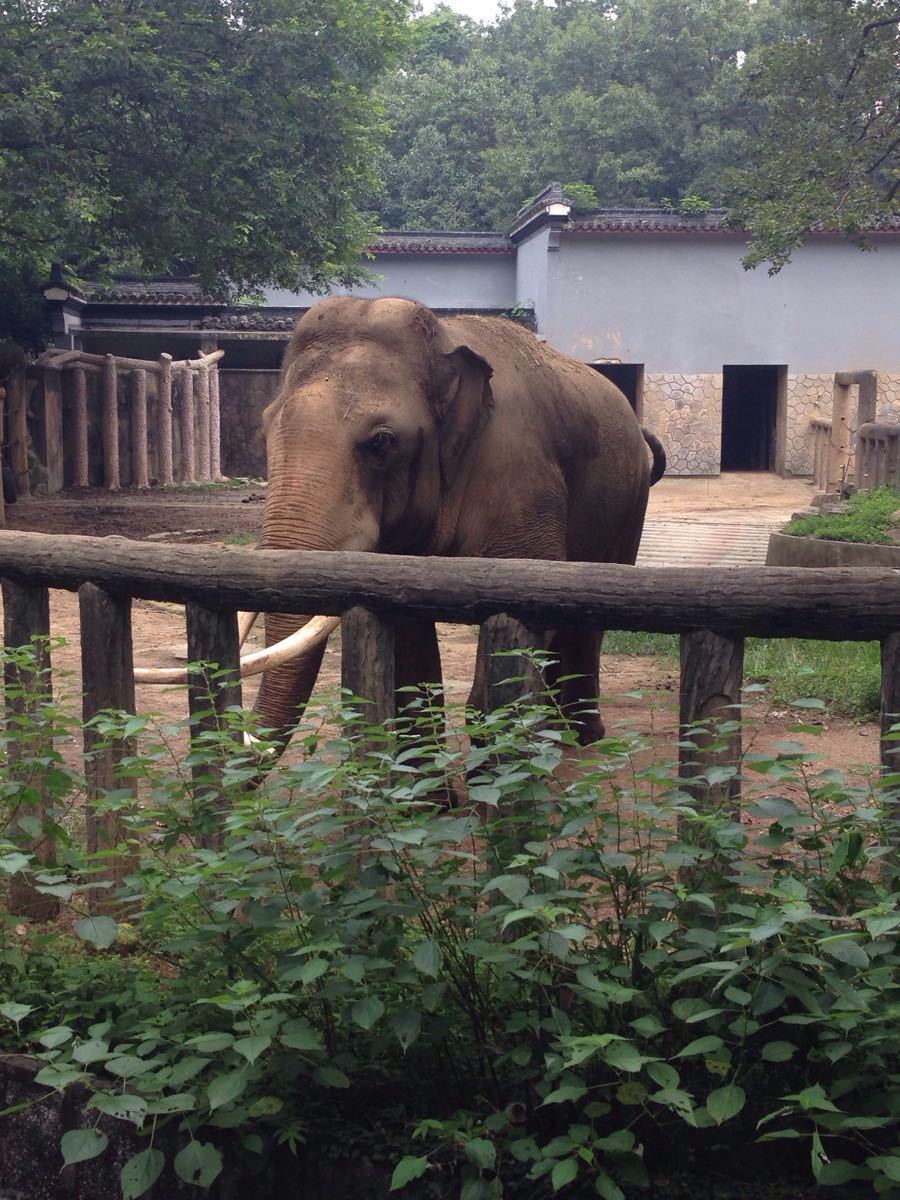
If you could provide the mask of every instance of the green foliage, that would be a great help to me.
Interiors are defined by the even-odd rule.
[[[441,1195],[542,1197],[572,1186],[619,1198],[677,1145],[690,1144],[702,1159],[716,1146],[775,1141],[793,1153],[778,1168],[829,1183],[854,1179],[885,1198],[897,1195],[900,909],[894,853],[897,776],[852,786],[790,742],[748,754],[742,766],[745,824],[708,802],[707,790],[728,780],[729,768],[709,768],[689,792],[647,739],[625,732],[567,759],[575,741],[554,708],[523,705],[481,718],[464,715],[458,744],[435,740],[436,715],[427,707],[388,730],[361,726],[359,704],[345,697],[341,711],[309,716],[299,731],[299,751],[259,778],[258,763],[240,738],[249,714],[230,712],[220,733],[195,738],[186,766],[210,769],[210,785],[194,786],[165,748],[179,731],[120,713],[97,720],[102,737],[137,736],[140,750],[124,761],[122,784],[139,784],[140,804],[118,789],[100,803],[115,808],[140,859],[122,894],[117,933],[132,929],[131,957],[121,957],[94,928],[89,952],[63,934],[42,935],[24,955],[11,928],[0,930],[0,1032],[8,1049],[30,1048],[44,1063],[37,1080],[60,1092],[77,1080],[93,1092],[88,1109],[119,1119],[147,1140],[122,1170],[122,1196],[145,1195],[175,1145],[174,1168],[181,1178],[205,1187],[240,1160],[264,1166],[281,1144],[312,1160],[372,1157],[396,1191],[423,1178]],[[70,846],[59,872],[40,871],[37,884],[57,896],[61,878],[74,886],[65,900],[80,916],[93,862]],[[103,1154],[103,1138],[85,1129],[62,1143],[66,1162]],[[466,777],[470,803],[449,809],[437,803],[460,775]],[[0,871],[23,869],[3,856],[17,847],[0,846]]]
[[[533,195],[551,180],[575,180],[590,188],[577,207],[659,204],[665,195],[722,203],[728,200],[724,171],[741,166],[753,152],[762,105],[744,86],[740,55],[769,40],[783,23],[784,3],[719,0],[690,5],[674,0],[624,0],[614,3],[579,0],[551,7],[538,0],[517,0],[492,27],[479,27],[443,9],[413,22],[415,52],[382,86],[386,117],[393,130],[382,167],[384,183],[374,203],[386,226],[401,228],[505,227],[514,217],[522,197]]]
[[[900,507],[900,496],[893,488],[881,488],[866,492],[858,492],[851,497],[848,511],[841,513],[825,513],[821,515],[797,517],[785,526],[784,532],[794,536],[819,538],[827,540],[890,545],[896,544],[887,532],[899,523],[895,517]]]
[[[269,283],[317,288],[350,268],[375,228],[358,207],[373,183],[372,164],[381,119],[370,94],[379,74],[403,44],[408,0],[339,0],[299,6],[291,0],[254,0],[236,5],[223,0],[62,0],[49,6],[15,2],[0,8],[0,335],[23,338],[7,290],[17,296],[47,275],[52,260],[64,262],[76,277],[125,269],[140,272],[194,271],[206,284],[239,294]]]
[[[853,3],[834,3],[829,0],[793,0],[784,7],[789,26],[770,42],[751,50],[745,66],[746,90],[763,112],[755,152],[727,183],[735,198],[735,219],[755,234],[747,265],[768,261],[772,274],[781,268],[803,241],[808,230],[824,226],[863,242],[867,227],[897,213],[900,182],[900,112],[896,55],[900,15],[899,0],[857,0]]]

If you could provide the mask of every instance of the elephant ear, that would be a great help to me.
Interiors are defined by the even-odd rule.
[[[453,482],[468,447],[477,437],[489,419],[493,404],[490,381],[493,369],[486,359],[462,343],[447,352],[437,352],[433,358],[430,397],[431,408],[437,425],[441,474],[445,487]]]

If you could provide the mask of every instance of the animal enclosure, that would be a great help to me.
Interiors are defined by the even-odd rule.
[[[188,690],[195,734],[217,725],[218,715],[241,700],[237,609],[342,615],[342,682],[353,694],[368,699],[367,724],[383,723],[395,716],[392,619],[403,616],[466,624],[486,621],[491,650],[514,650],[541,644],[542,630],[586,622],[600,628],[681,634],[680,723],[730,718],[741,699],[744,637],[753,636],[882,641],[882,735],[888,734],[900,706],[900,580],[892,571],[848,569],[645,569],[617,565],[474,559],[429,559],[357,553],[221,550],[199,546],[171,547],[76,536],[61,538],[35,534],[0,534],[0,576],[3,580],[6,646],[18,647],[50,634],[48,588],[79,591],[85,723],[106,707],[134,711],[134,675],[130,620],[132,597],[185,604],[189,662],[215,663],[227,673],[224,682],[200,674]],[[679,749],[683,785],[714,805],[731,805],[737,797],[737,778],[711,784],[703,775],[712,766],[736,766],[742,752],[739,732],[722,745],[684,744]],[[495,708],[540,689],[541,681],[530,662],[520,671],[503,655],[489,660],[488,708]],[[89,787],[95,796],[116,785],[116,763],[129,747],[124,743],[88,760]],[[117,846],[121,838],[114,814],[87,812],[87,840],[93,848]],[[52,903],[17,876],[10,899],[16,912],[45,918]],[[128,872],[128,859],[109,857],[108,878],[115,884]],[[54,846],[46,839],[33,847],[41,861],[53,862]],[[888,771],[896,742],[881,740],[881,763]],[[7,666],[7,684],[16,682],[16,666]],[[85,734],[85,751],[95,748],[90,729]],[[49,671],[41,675],[43,690],[49,688]]]

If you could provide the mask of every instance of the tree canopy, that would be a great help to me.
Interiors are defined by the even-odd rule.
[[[381,87],[391,132],[381,164],[383,185],[375,203],[385,224],[394,227],[506,227],[525,199],[553,179],[592,185],[603,207],[666,205],[696,210],[701,202],[727,208],[756,238],[749,263],[770,259],[777,270],[811,227],[823,225],[853,234],[897,207],[900,134],[898,43],[900,0],[558,0],[552,8],[539,0],[515,0],[494,26],[480,26],[444,7],[414,21],[411,51]]]
[[[57,259],[78,275],[126,268],[149,273],[188,271],[220,286],[248,290],[265,283],[315,287],[352,266],[375,225],[361,210],[374,185],[372,166],[382,120],[371,90],[406,36],[410,0],[15,0],[0,5],[0,297],[23,296]],[[22,336],[12,305],[4,305],[6,332]]]

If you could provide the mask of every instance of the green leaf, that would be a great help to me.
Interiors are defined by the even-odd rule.
[[[161,1174],[165,1160],[164,1153],[154,1148],[150,1147],[129,1159],[121,1170],[121,1183],[123,1200],[135,1200],[151,1188]]]
[[[745,1105],[746,1097],[744,1090],[739,1086],[733,1083],[715,1090],[709,1094],[706,1104],[707,1109],[717,1124],[721,1124],[739,1113]]]
[[[250,1063],[254,1063],[258,1058],[272,1043],[272,1038],[268,1036],[256,1035],[240,1039],[234,1042],[233,1049]]]
[[[398,1039],[404,1052],[413,1044],[420,1035],[422,1022],[421,1013],[417,1008],[408,1007],[399,1011],[392,1016],[390,1023],[391,1027]]]
[[[90,916],[77,921],[74,926],[74,930],[77,936],[93,945],[97,949],[106,949],[117,940],[117,926],[115,921],[107,916]]]
[[[178,1093],[163,1096],[159,1099],[148,1103],[147,1112],[151,1115],[170,1115],[175,1113],[190,1112],[197,1108],[197,1101],[195,1095],[191,1093]]]
[[[0,1015],[17,1024],[26,1016],[34,1010],[33,1006],[12,1002],[0,1005]]]
[[[867,1158],[866,1162],[872,1169],[884,1175],[892,1181],[900,1183],[900,1156],[894,1155],[881,1155]]]
[[[542,1102],[542,1106],[547,1105],[572,1101],[576,1101],[586,1094],[588,1090],[586,1086],[573,1084],[566,1084],[548,1094]]]
[[[280,1033],[279,1040],[283,1046],[300,1051],[311,1052],[321,1052],[323,1048],[321,1037],[317,1031],[311,1027],[296,1027]]]
[[[382,1001],[375,997],[364,997],[353,1004],[350,1011],[351,1020],[364,1030],[370,1030],[376,1025],[385,1011],[385,1007]]]
[[[63,1044],[71,1039],[74,1030],[67,1026],[56,1026],[39,1035],[38,1041],[48,1049],[53,1049]]]
[[[712,1035],[707,1035],[691,1042],[679,1051],[673,1056],[677,1058],[708,1054],[721,1048],[724,1044],[722,1038]]]
[[[622,1040],[614,1042],[602,1051],[602,1056],[609,1065],[619,1070],[630,1072],[636,1072],[640,1070],[644,1063],[648,1061],[646,1056],[641,1054],[637,1047],[630,1042]]]
[[[822,952],[842,963],[863,970],[867,969],[869,965],[869,959],[864,948],[850,937],[840,935],[833,938],[824,938],[819,941],[819,946]]]
[[[662,1062],[650,1062],[645,1066],[648,1074],[661,1088],[678,1088],[680,1077],[678,1071],[668,1063]]]
[[[186,1182],[207,1190],[221,1172],[223,1165],[223,1159],[219,1150],[212,1143],[203,1143],[192,1140],[176,1155],[173,1164],[176,1174]]]
[[[418,944],[413,955],[413,965],[422,973],[431,977],[436,978],[439,974],[442,961],[442,953],[439,944],[433,940],[427,940]]]
[[[494,1144],[489,1140],[482,1138],[475,1138],[465,1143],[465,1153],[469,1160],[481,1170],[494,1170],[496,1163],[496,1152]]]
[[[230,1103],[239,1097],[247,1087],[247,1076],[240,1070],[214,1077],[208,1086],[207,1093],[211,1111]]]
[[[786,1041],[772,1041],[764,1045],[761,1052],[761,1056],[764,1061],[773,1062],[781,1062],[789,1060],[798,1049],[796,1045]]]
[[[320,1082],[329,1087],[338,1088],[346,1088],[350,1086],[350,1081],[347,1075],[339,1069],[332,1066],[322,1066],[315,1071],[315,1076]]]
[[[605,1200],[625,1200],[625,1196],[621,1189],[606,1172],[601,1171],[597,1176],[594,1184],[596,1192]]]
[[[113,1117],[132,1121],[136,1126],[140,1126],[147,1111],[147,1101],[142,1097],[128,1094],[100,1093],[95,1093],[88,1102],[88,1106]]]
[[[502,875],[491,880],[484,886],[483,891],[498,890],[513,904],[519,904],[530,891],[530,883],[527,877],[523,875]]]
[[[196,1049],[202,1053],[215,1053],[233,1045],[235,1039],[231,1033],[209,1033],[198,1035],[187,1040],[185,1044]]]
[[[108,1143],[107,1135],[92,1129],[77,1129],[68,1131],[62,1136],[60,1146],[65,1166],[95,1158],[104,1151]]]
[[[565,1186],[574,1180],[579,1173],[580,1165],[577,1158],[567,1158],[556,1163],[553,1168],[551,1176],[551,1182],[554,1192],[558,1192]]]
[[[390,1184],[390,1190],[395,1191],[402,1188],[412,1181],[421,1177],[428,1168],[428,1157],[405,1156],[395,1167]]]

